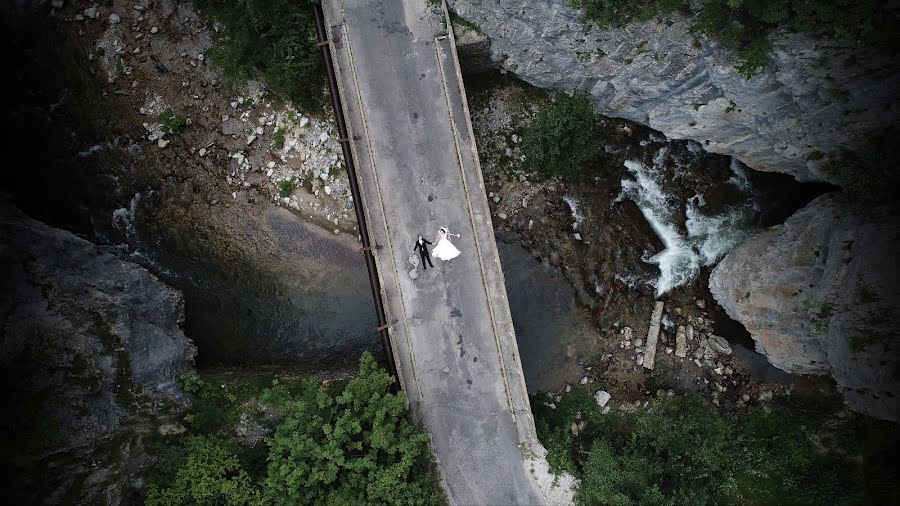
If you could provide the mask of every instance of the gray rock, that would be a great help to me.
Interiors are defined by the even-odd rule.
[[[686,357],[687,351],[687,340],[686,336],[687,334],[686,330],[684,326],[678,326],[676,334],[676,345],[674,353],[675,356],[683,358]]]
[[[157,430],[160,435],[164,437],[181,435],[186,432],[186,428],[182,425],[177,423],[165,423],[160,425]]]
[[[19,457],[37,464],[31,475],[57,494],[62,494],[79,504],[122,503],[132,480],[139,478],[141,462],[147,460],[139,437],[186,403],[186,398],[175,383],[177,375],[188,370],[196,350],[181,330],[184,306],[181,294],[166,286],[144,268],[102,251],[99,247],[72,234],[31,219],[0,198],[0,266],[3,289],[0,295],[0,323],[5,333],[0,345],[0,368],[16,376],[16,388],[31,400],[21,405],[22,410],[2,413],[2,427],[35,440]],[[50,435],[34,433],[41,427],[54,427]]]
[[[893,107],[895,89],[900,88],[900,67],[885,53],[834,40],[814,39],[784,30],[773,33],[771,61],[765,72],[748,80],[736,70],[737,55],[717,41],[701,38],[699,45],[688,31],[693,21],[679,14],[619,28],[588,28],[580,19],[583,13],[569,6],[569,0],[548,0],[539,4],[522,0],[448,0],[449,6],[490,38],[492,59],[527,82],[545,89],[589,91],[602,114],[629,119],[661,131],[669,138],[698,140],[706,150],[734,156],[754,169],[789,173],[801,180],[822,179],[815,153],[858,146],[870,131],[893,126],[900,118],[900,108]]]
[[[486,35],[476,29],[454,22],[452,26],[456,40],[457,48],[461,70],[464,75],[473,75],[499,68],[499,65],[491,59],[490,45],[490,41]]]
[[[825,195],[816,199],[785,222],[750,238],[726,256],[710,276],[711,293],[730,316],[743,324],[756,342],[756,348],[776,367],[792,373],[832,375],[850,408],[884,419],[900,421],[900,380],[894,372],[898,367],[898,342],[896,329],[900,327],[900,269],[896,259],[900,257],[900,226],[891,218],[878,222],[864,219],[846,210],[833,195]]]
[[[607,392],[603,390],[600,390],[595,393],[594,397],[597,404],[601,408],[605,407],[611,398],[611,395]]]
[[[645,355],[642,364],[644,368],[653,370],[655,364],[655,359],[657,343],[660,331],[660,326],[664,305],[663,301],[656,301],[651,317],[646,344]]]
[[[714,335],[710,335],[707,340],[709,348],[717,353],[729,355],[733,352],[727,340],[723,337]]]
[[[109,23],[114,25],[119,23],[121,22],[121,18],[118,14],[114,13],[111,13],[109,17]]]
[[[55,9],[60,9],[62,8],[64,4],[64,0],[51,0],[51,7]]]

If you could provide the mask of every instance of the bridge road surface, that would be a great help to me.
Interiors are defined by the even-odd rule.
[[[471,127],[452,34],[448,34],[445,9],[428,6],[426,0],[325,0],[323,9],[343,107],[381,285],[397,370],[413,413],[430,434],[443,485],[451,504],[472,505],[539,504],[543,501],[526,458],[537,441]],[[463,253],[449,263],[434,258],[435,269],[418,270],[418,279],[412,279],[410,257],[418,233],[432,242],[442,225],[462,237],[452,241]]]

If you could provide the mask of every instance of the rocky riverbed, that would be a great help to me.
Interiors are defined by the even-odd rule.
[[[596,383],[611,396],[610,409],[633,409],[660,390],[703,392],[715,403],[737,410],[790,389],[793,379],[770,365],[754,351],[748,333],[718,306],[706,286],[711,267],[734,247],[757,230],[789,215],[827,187],[801,185],[784,176],[755,174],[730,158],[705,152],[698,143],[666,140],[661,134],[629,122],[609,119],[611,135],[603,139],[604,155],[581,178],[568,182],[532,183],[522,171],[521,140],[527,124],[539,108],[551,100],[547,94],[499,73],[468,79],[467,90],[497,238],[500,243],[516,244],[533,259],[531,270],[520,270],[523,263],[507,246],[500,248],[529,389],[556,395],[577,383]],[[656,298],[665,302],[652,372],[644,367],[651,316]],[[517,294],[526,289],[530,300],[554,300],[544,305],[519,301]],[[561,328],[551,323],[567,312],[570,324]],[[555,288],[554,277],[565,279],[571,288]],[[776,197],[778,192],[792,193],[790,203]],[[523,278],[520,272],[532,272],[532,279]]]

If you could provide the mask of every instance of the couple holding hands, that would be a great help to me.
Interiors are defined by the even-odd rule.
[[[427,271],[426,264],[434,268],[426,245],[435,245],[431,252],[434,256],[444,261],[448,261],[458,256],[460,252],[452,243],[449,238],[450,236],[461,237],[461,235],[449,233],[446,228],[442,227],[439,230],[435,243],[430,242],[424,239],[422,235],[418,235],[416,243],[414,247],[414,251],[418,250],[421,256],[423,267]]]

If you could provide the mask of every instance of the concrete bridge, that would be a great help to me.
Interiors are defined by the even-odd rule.
[[[477,154],[447,9],[428,0],[324,0],[325,28],[347,131],[344,139],[355,162],[356,177],[381,293],[396,369],[414,414],[430,434],[443,485],[451,504],[544,504],[570,501],[572,492],[548,487],[543,450],[537,441]],[[419,233],[432,241],[442,225],[462,237],[453,241],[463,254],[449,263],[434,259],[436,268],[411,275],[414,240]]]

